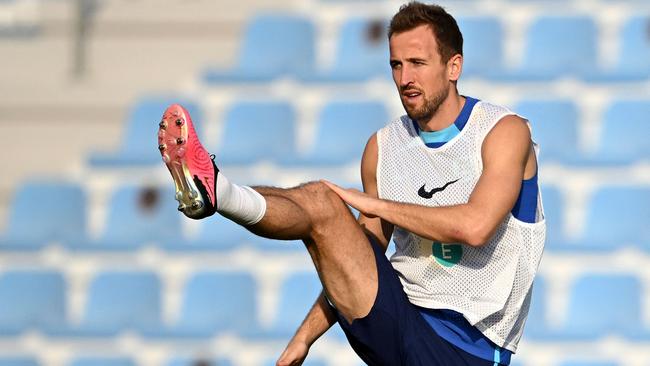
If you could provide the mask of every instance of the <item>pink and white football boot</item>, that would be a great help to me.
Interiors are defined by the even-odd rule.
[[[190,115],[181,105],[173,104],[166,109],[159,124],[158,139],[158,146],[163,160],[170,172],[174,181],[176,194],[175,198],[179,203],[178,210],[182,212],[188,217],[194,219],[199,219],[213,215],[216,211],[216,182],[219,171],[214,161],[214,155],[210,155],[201,144],[194,129]]]

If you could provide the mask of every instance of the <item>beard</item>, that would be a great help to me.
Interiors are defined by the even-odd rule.
[[[408,107],[402,98],[402,103],[405,110],[409,118],[415,121],[423,122],[424,123],[430,120],[435,114],[439,108],[442,103],[446,100],[449,94],[449,88],[443,88],[440,90],[429,99],[423,91],[417,90],[423,95],[424,104],[419,108]]]

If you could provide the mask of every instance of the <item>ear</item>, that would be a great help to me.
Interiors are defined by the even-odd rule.
[[[457,55],[452,56],[447,63],[447,68],[448,76],[450,81],[456,81],[459,79],[462,72],[463,60],[463,56],[459,54],[455,54]]]

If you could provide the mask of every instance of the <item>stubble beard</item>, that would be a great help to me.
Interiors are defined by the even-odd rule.
[[[416,109],[410,108],[402,101],[403,106],[406,111],[409,118],[413,120],[425,123],[430,120],[435,114],[438,110],[440,106],[447,98],[449,94],[449,88],[443,88],[431,98],[427,98],[427,96],[422,92],[424,103],[421,107]]]

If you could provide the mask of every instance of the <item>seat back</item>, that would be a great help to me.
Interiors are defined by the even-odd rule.
[[[248,164],[260,161],[274,161],[295,155],[295,116],[293,108],[287,102],[263,101],[236,102],[227,113],[224,124],[223,136],[217,150],[217,161],[223,164]]]
[[[144,329],[158,328],[161,323],[161,284],[155,273],[139,271],[110,271],[101,273],[95,277],[90,286],[88,294],[88,298],[82,323],[82,328],[93,330],[110,332],[131,329],[139,330]]]
[[[15,331],[20,331],[33,328],[38,329],[54,328],[63,326],[66,321],[66,285],[63,277],[60,272],[45,270],[14,270],[3,273],[0,277],[0,329]]]

